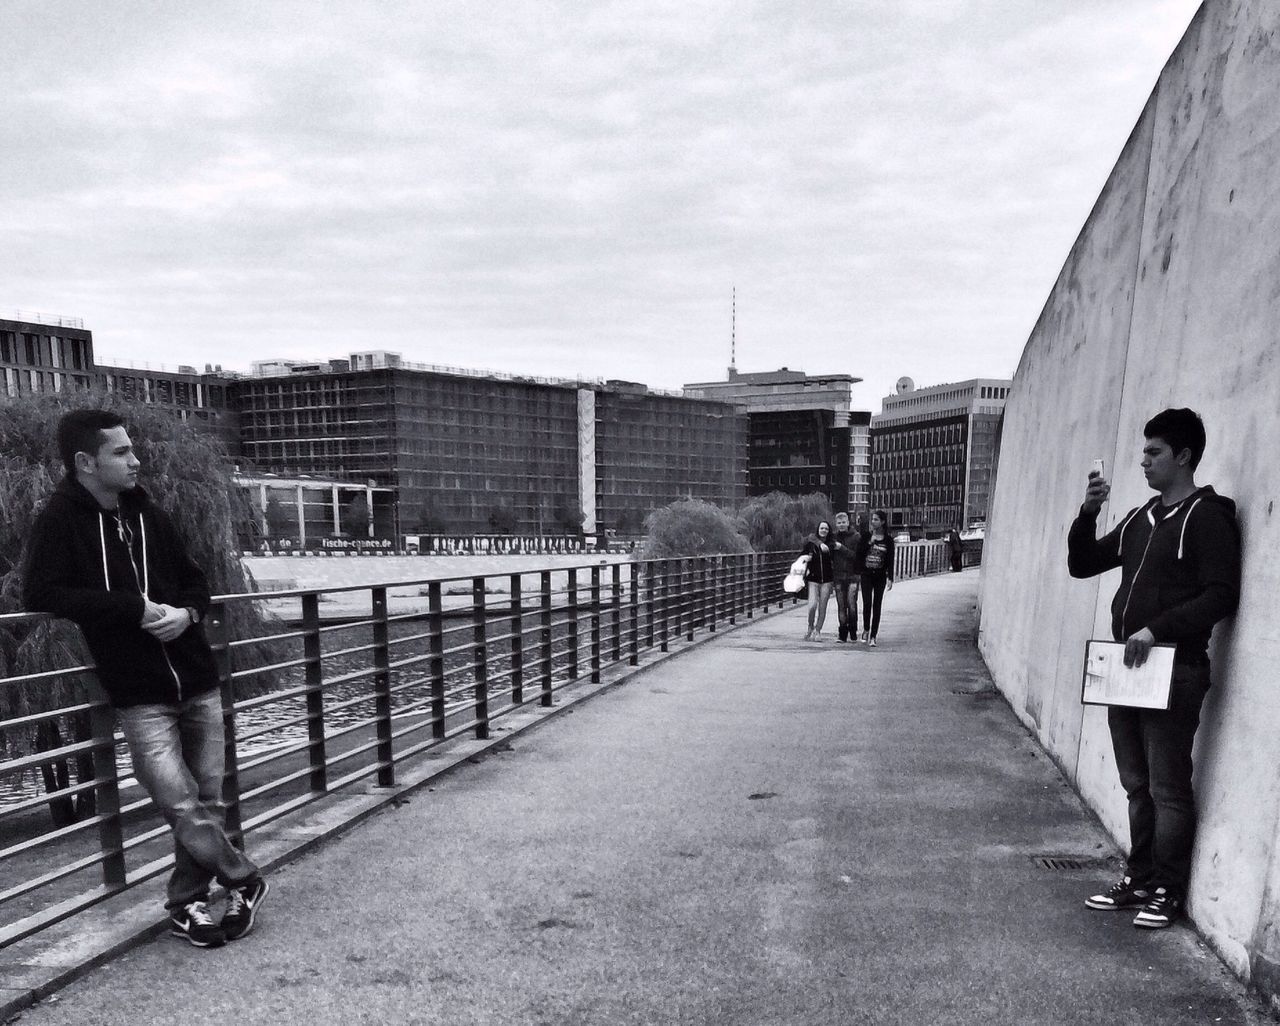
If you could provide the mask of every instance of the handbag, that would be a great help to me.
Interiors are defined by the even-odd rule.
[[[786,593],[795,594],[804,590],[806,585],[806,576],[810,559],[810,555],[802,555],[792,565],[784,579],[783,588]]]

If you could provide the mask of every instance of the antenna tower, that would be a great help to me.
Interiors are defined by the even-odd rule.
[[[736,284],[732,291],[731,320],[731,360],[728,368],[731,374],[736,372]]]

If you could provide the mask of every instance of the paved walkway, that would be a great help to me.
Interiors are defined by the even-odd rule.
[[[1099,861],[1115,855],[1102,832],[991,688],[973,646],[976,573],[904,582],[886,598],[880,648],[804,643],[802,609],[757,622],[654,668],[518,739],[510,750],[463,768],[280,872],[260,927],[250,939],[207,953],[166,937],[144,945],[21,1015],[22,1026],[161,1023],[450,1024],[889,1024],[1256,1023],[1267,1018],[1187,927],[1153,934],[1134,930],[1127,916],[1086,911],[1081,897],[1116,874],[1114,865],[1046,869],[1037,856]]]

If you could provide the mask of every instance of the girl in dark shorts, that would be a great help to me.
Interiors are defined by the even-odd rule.
[[[810,556],[806,574],[808,593],[808,628],[804,640],[819,641],[827,607],[834,588],[831,529],[828,522],[820,521],[814,534],[806,543],[800,554]]]

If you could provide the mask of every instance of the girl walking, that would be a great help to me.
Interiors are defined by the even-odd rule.
[[[834,588],[831,529],[828,522],[820,521],[814,535],[806,542],[801,554],[810,556],[807,570],[808,604],[808,628],[804,640],[820,641],[820,633],[825,620],[826,610]]]
[[[863,628],[862,640],[871,647],[875,647],[881,616],[882,599],[886,590],[891,590],[893,585],[894,542],[886,526],[887,518],[884,510],[875,510],[871,516],[871,527],[864,539],[861,581],[861,588],[863,600]]]

